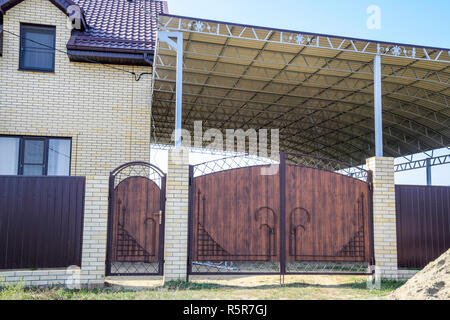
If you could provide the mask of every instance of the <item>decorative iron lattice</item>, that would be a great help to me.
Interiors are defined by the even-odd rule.
[[[249,274],[272,274],[280,274],[280,262],[260,261],[224,261],[214,262],[208,261],[202,262],[194,261],[191,266],[192,268],[191,274]]]
[[[114,189],[124,180],[131,177],[142,177],[147,178],[154,182],[160,189],[162,185],[162,179],[164,175],[160,170],[155,167],[145,163],[141,163],[137,162],[138,163],[131,164],[127,166],[119,168],[114,175]]]
[[[231,256],[231,254],[221,247],[212,237],[206,230],[203,225],[199,223],[198,226],[198,257],[224,256]]]
[[[159,262],[150,262],[151,257],[155,257],[142,247],[135,238],[130,235],[120,224],[119,226],[117,236],[116,261],[111,263],[111,272],[114,274],[155,274],[159,273]]]
[[[241,168],[255,166],[270,165],[279,163],[275,161],[268,158],[263,158],[255,156],[247,155],[235,155],[233,156],[227,157],[195,165],[193,174],[195,178],[196,177],[218,172]]]
[[[355,234],[347,244],[343,246],[343,247],[337,254],[338,257],[360,257],[364,258],[365,256],[364,252],[365,247],[365,243],[364,238],[365,240],[364,231],[364,227],[361,227]]]
[[[313,155],[289,153],[286,153],[286,164],[305,166],[306,167],[324,170],[340,174],[361,180],[367,182],[368,176],[368,171],[361,166],[355,166],[339,161]],[[194,177],[202,176],[207,174],[246,167],[257,166],[279,165],[279,162],[272,159],[248,155],[236,155],[202,163],[194,166]]]
[[[154,254],[150,254],[145,248],[138,243],[138,241],[125,230],[122,225],[118,224],[117,241],[117,245],[116,249],[117,261],[133,261],[133,259],[137,259],[142,260],[145,262],[150,262],[150,257],[154,257]]]
[[[310,273],[313,274],[370,274],[370,265],[366,262],[313,262],[304,261],[300,262],[286,262],[286,273],[295,274],[295,273],[306,274]]]
[[[147,262],[149,263],[143,262],[111,262],[111,274],[114,275],[158,275],[159,273],[160,266],[159,262]]]
[[[286,163],[292,165],[297,165],[312,168],[328,171],[336,173],[358,179],[367,182],[368,178],[368,171],[360,166],[353,166],[349,164],[339,161],[331,159],[321,157],[313,155],[301,154],[290,153],[286,153]]]

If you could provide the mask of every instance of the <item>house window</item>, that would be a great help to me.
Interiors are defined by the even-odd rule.
[[[55,27],[21,24],[20,58],[19,70],[33,71],[54,72],[55,58]]]
[[[48,175],[49,176],[66,176],[70,175],[71,146],[71,139],[63,138],[25,137],[20,137],[0,136],[0,175],[15,175],[38,176]]]

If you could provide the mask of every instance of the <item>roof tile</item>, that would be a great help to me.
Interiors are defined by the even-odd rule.
[[[81,32],[74,32],[68,47],[72,49],[95,50],[121,52],[121,51],[146,52],[153,51],[155,46],[158,16],[161,13],[167,13],[167,5],[166,1],[141,0],[71,0],[82,8],[89,28],[85,31]]]
[[[82,9],[83,17],[83,26],[87,23],[88,27],[78,31],[74,30],[71,38],[67,46],[70,49],[76,49],[96,51],[121,52],[131,52],[148,53],[154,50],[156,37],[158,16],[161,13],[168,13],[167,1],[143,0],[49,0],[63,11],[67,11],[68,7],[72,5],[77,5]],[[0,0],[0,9],[6,11],[21,2],[21,0]],[[0,40],[2,35],[0,31]]]

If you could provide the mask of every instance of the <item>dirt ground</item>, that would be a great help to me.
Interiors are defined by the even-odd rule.
[[[395,291],[390,296],[390,298],[405,300],[403,299],[428,300],[450,300],[450,249],[447,252],[431,263],[409,280],[406,284]]]
[[[190,280],[192,285],[197,285],[197,289],[188,289],[180,288],[175,290],[172,299],[183,299],[188,297],[192,299],[223,300],[233,299],[242,300],[262,300],[266,299],[281,300],[340,300],[383,299],[391,292],[404,283],[398,282],[392,282],[383,284],[382,288],[372,290],[367,287],[367,276],[285,276],[284,280],[278,276],[219,276],[192,276]],[[108,278],[108,284],[117,289],[136,290],[143,292],[152,288],[158,288],[162,283],[162,279],[141,279],[129,277],[127,278]]]
[[[367,280],[367,276],[322,276],[298,275],[286,276],[283,278],[278,275],[268,276],[227,276],[216,275],[212,276],[191,276],[189,280],[194,283],[205,284],[216,284],[224,287],[251,288],[262,286],[278,286],[281,284],[287,285],[294,284],[305,284],[326,286],[343,285],[363,282]],[[162,277],[109,277],[106,282],[111,285],[116,287],[142,289],[162,286]]]

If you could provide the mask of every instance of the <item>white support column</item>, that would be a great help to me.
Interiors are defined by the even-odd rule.
[[[161,31],[158,33],[159,41],[165,42],[171,47],[177,51],[176,81],[176,106],[175,129],[175,145],[178,149],[181,145],[182,114],[183,85],[183,54],[184,50],[183,43],[183,32],[173,32]]]
[[[375,129],[375,141],[376,157],[383,157],[383,134],[382,111],[382,90],[381,67],[381,56],[376,54],[374,61],[374,107]]]
[[[426,159],[426,178],[427,186],[432,186],[432,173],[431,158],[427,158],[429,159]]]

